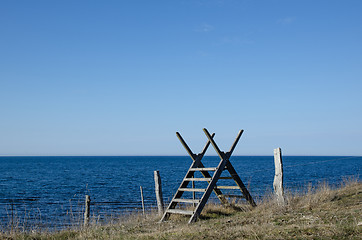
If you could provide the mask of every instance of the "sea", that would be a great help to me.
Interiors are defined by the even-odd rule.
[[[134,213],[142,214],[142,206],[140,186],[143,190],[144,205],[146,213],[154,211],[157,207],[155,192],[154,171],[159,171],[165,206],[169,203],[180,184],[192,162],[191,158],[187,156],[66,156],[17,157],[0,157],[0,231],[6,231],[13,228],[26,230],[43,229],[60,229],[81,226],[83,219],[85,195],[89,195],[91,200],[91,220],[101,222],[112,221]],[[328,183],[333,187],[337,187],[344,182],[353,179],[361,180],[360,172],[362,164],[362,157],[356,156],[283,156],[284,186],[285,190],[291,192],[303,192],[308,188],[315,187],[323,183]],[[266,195],[272,193],[275,170],[273,156],[231,156],[230,161],[241,179],[257,203]],[[220,160],[218,156],[205,156],[202,161],[206,167],[216,167]],[[209,201],[218,201],[213,193]]]

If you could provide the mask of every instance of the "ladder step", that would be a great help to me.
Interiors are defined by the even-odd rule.
[[[206,190],[207,189],[192,188],[179,188],[178,191],[189,192],[205,192]]]
[[[241,189],[237,186],[217,186],[214,188],[221,189]]]
[[[233,177],[219,177],[219,179],[233,179]]]
[[[218,169],[216,168],[191,168],[188,170],[193,171],[215,171]]]
[[[198,203],[201,201],[198,199],[185,199],[179,198],[177,199],[173,199],[172,202],[177,202],[192,203]]]
[[[213,179],[211,178],[185,178],[184,181],[210,181]]]
[[[240,195],[227,195],[223,194],[223,196],[231,198],[246,198],[244,196]]]
[[[189,215],[193,215],[194,212],[192,211],[177,209],[169,209],[165,212],[172,213],[180,214]]]

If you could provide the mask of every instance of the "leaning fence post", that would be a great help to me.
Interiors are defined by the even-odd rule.
[[[164,208],[163,197],[162,192],[161,179],[159,172],[160,171],[154,171],[155,190],[155,192],[157,201],[158,211],[159,216],[162,216],[164,212]]]
[[[274,150],[274,157],[275,169],[275,173],[273,185],[274,191],[276,195],[276,200],[277,198],[278,205],[284,205],[285,203],[283,185],[283,169],[282,160],[281,149],[279,148],[275,149]]]
[[[85,205],[84,220],[84,226],[87,227],[89,222],[90,210],[90,197],[89,195],[85,195]]]
[[[141,199],[142,205],[143,215],[145,215],[145,208],[144,204],[143,189],[141,185],[140,187]]]

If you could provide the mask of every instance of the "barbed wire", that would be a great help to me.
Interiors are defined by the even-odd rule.
[[[338,158],[334,159],[324,160],[311,162],[298,164],[290,165],[284,165],[283,163],[283,169],[288,168],[296,167],[301,166],[311,165],[321,163],[330,162],[334,161],[350,159],[357,158],[362,158],[362,156],[352,156],[350,157]],[[270,170],[275,170],[275,167],[269,167],[267,168],[260,169],[253,171],[249,171],[245,172],[245,171],[242,173],[248,174],[258,172],[262,172]]]
[[[310,165],[320,163],[326,162],[330,162],[334,161],[343,160],[357,158],[362,158],[362,156],[350,156],[352,157],[348,157],[333,159],[328,160],[316,161],[307,163],[299,164],[291,165],[287,166],[283,166],[283,168],[289,168],[299,166]]]
[[[311,165],[322,163],[337,161],[351,159],[357,158],[361,158],[362,160],[362,156],[351,156],[349,157],[336,158],[325,160],[316,161],[310,162],[297,164],[289,165],[283,165],[283,169],[291,168],[295,167]],[[177,179],[179,180],[167,181],[162,182],[162,188],[166,189],[167,188],[172,188],[177,189],[182,179]],[[254,173],[261,172],[270,171],[274,171],[275,169],[275,167],[273,165],[272,167],[268,167],[252,171],[243,171],[243,174],[249,176]],[[187,172],[187,168],[184,168],[185,172]],[[288,158],[288,156],[287,156],[283,158]],[[325,178],[320,178],[323,179]]]
[[[309,162],[301,163],[297,164],[287,165],[284,164],[283,168],[285,169],[297,167],[302,166],[312,165],[322,163],[333,162],[351,159],[362,159],[362,156],[351,156],[347,157],[341,157],[323,160]],[[165,189],[170,189],[168,188],[176,189],[179,187],[180,181],[182,179],[178,179],[178,180],[162,182],[162,188]],[[243,175],[250,175],[254,173],[260,172],[271,171],[275,169],[273,165],[272,167],[270,167],[259,169],[252,171],[243,171]],[[101,202],[103,201],[97,202],[95,200],[94,205],[98,205],[98,207],[99,207],[107,205],[118,205],[117,202]],[[314,182],[318,182],[318,181],[327,179],[329,177],[324,177],[314,178],[310,181]],[[79,196],[79,195],[83,195],[81,190],[80,192],[74,195],[71,199],[72,200],[77,200]],[[294,183],[298,183],[298,181],[301,185],[303,181],[297,180],[293,180],[291,181],[287,181],[285,182],[290,184]],[[91,193],[87,185],[86,188],[85,193]],[[82,201],[77,204],[74,205],[83,205],[83,201]],[[129,209],[125,206],[124,208],[122,207],[123,210]],[[14,202],[14,198],[12,201],[14,206],[15,206]],[[307,182],[310,180],[306,179],[304,181]],[[173,193],[170,194],[172,195],[168,194],[168,195],[172,196]],[[284,157],[288,159],[288,156]],[[185,168],[185,171],[187,171],[187,168]],[[183,174],[181,174],[181,177],[183,177]],[[135,209],[134,206],[133,207],[129,207]],[[137,207],[138,210],[141,207]],[[138,202],[140,201],[136,201],[134,202]],[[340,177],[342,176],[337,176]],[[169,192],[171,191],[166,191]],[[73,204],[68,204],[71,205]]]

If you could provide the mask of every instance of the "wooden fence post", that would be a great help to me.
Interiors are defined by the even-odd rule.
[[[84,226],[87,227],[89,223],[90,209],[90,197],[89,195],[85,195],[85,205],[84,220]]]
[[[142,203],[142,207],[143,215],[145,215],[145,208],[144,203],[143,190],[141,185],[140,187],[141,199]]]
[[[154,171],[155,190],[155,192],[157,201],[158,211],[159,216],[162,216],[164,212],[163,194],[162,193],[161,178],[159,172],[160,171]]]
[[[278,205],[284,205],[285,203],[283,185],[283,171],[282,158],[281,149],[279,148],[275,149],[274,150],[274,155],[275,171],[275,175],[273,184],[274,192],[275,192]]]

